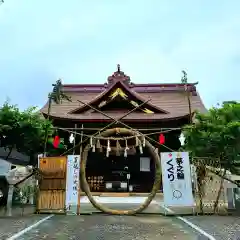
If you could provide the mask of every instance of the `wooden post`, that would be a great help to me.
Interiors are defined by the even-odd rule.
[[[6,211],[6,215],[8,216],[12,216],[12,202],[14,187],[14,185],[9,185],[8,194],[7,202]]]
[[[46,125],[45,131],[44,146],[44,157],[48,156],[47,155],[47,149],[48,133],[48,129]],[[52,95],[53,94],[49,93],[48,100],[48,112],[47,110],[48,117],[47,115],[47,120],[49,120],[50,113],[51,109],[52,101]]]
[[[79,182],[78,197],[77,211],[77,215],[80,215],[80,199],[81,195],[80,197],[81,182],[80,182],[81,180]],[[79,159],[80,163],[79,162],[80,166],[81,168],[81,162],[82,152],[82,148],[83,132],[83,123],[82,125],[81,137],[80,144],[81,142],[80,147],[80,151],[79,156],[80,154],[80,161]],[[80,170],[79,173],[79,179],[81,179],[80,177]]]
[[[76,138],[76,134],[77,124],[75,124],[75,129],[74,140],[73,145],[74,143],[73,148],[73,155],[75,155],[75,150]]]
[[[189,122],[191,125],[192,121],[192,114],[191,103],[190,96],[190,92],[189,88],[187,84],[185,84],[184,87],[186,92],[188,104],[189,112]]]

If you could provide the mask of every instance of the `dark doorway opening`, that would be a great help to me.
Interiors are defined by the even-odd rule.
[[[155,165],[153,160],[149,156],[147,149],[144,149],[143,154],[140,154],[139,150],[136,148],[134,154],[129,154],[125,158],[122,153],[121,156],[116,156],[115,152],[110,153],[109,157],[106,157],[106,151],[102,152],[97,151],[95,152],[89,151],[86,169],[86,175],[88,183],[92,192],[150,192],[152,188],[154,181]]]

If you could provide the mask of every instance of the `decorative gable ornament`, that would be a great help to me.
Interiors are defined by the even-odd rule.
[[[78,101],[84,105],[75,109],[70,111],[69,114],[76,114],[83,113],[91,109],[90,105],[91,106],[98,106],[98,108],[105,106],[105,108],[108,103],[113,102],[116,97],[120,97],[124,100],[128,102],[135,108],[142,104],[146,101],[146,99],[135,92],[134,89],[131,89],[130,78],[124,74],[125,73],[120,70],[120,65],[118,65],[118,69],[117,71],[113,73],[113,75],[108,77],[108,83],[106,86],[106,90],[86,104],[83,102],[79,100]],[[143,113],[148,114],[158,113],[163,114],[167,114],[168,112],[164,110],[159,108],[153,104],[149,102],[145,102],[144,107],[139,108]]]
[[[128,96],[121,88],[117,88],[110,96],[111,99],[113,99],[118,96],[120,96],[124,99],[127,99],[128,97]]]

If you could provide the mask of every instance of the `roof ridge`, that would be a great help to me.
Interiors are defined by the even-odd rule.
[[[182,86],[186,85],[186,84],[179,82],[181,83],[146,83],[148,84],[144,83],[131,83],[132,86],[163,86],[161,85],[168,86]],[[102,83],[97,83],[95,84],[63,84],[63,87],[94,87],[94,86],[98,87],[102,87],[106,86],[106,83],[100,84]],[[194,82],[192,83],[187,83],[188,87],[189,86],[197,85],[198,83],[199,82]]]

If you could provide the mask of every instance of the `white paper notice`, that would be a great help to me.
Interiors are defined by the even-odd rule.
[[[67,170],[66,189],[66,207],[67,211],[75,212],[76,214],[78,202],[78,195],[80,183],[79,177],[80,165],[80,156],[74,155],[69,155],[67,159]]]
[[[161,154],[162,176],[163,184],[164,205],[168,206],[194,206],[194,201],[192,191],[192,185],[189,158],[188,152],[165,152]]]

